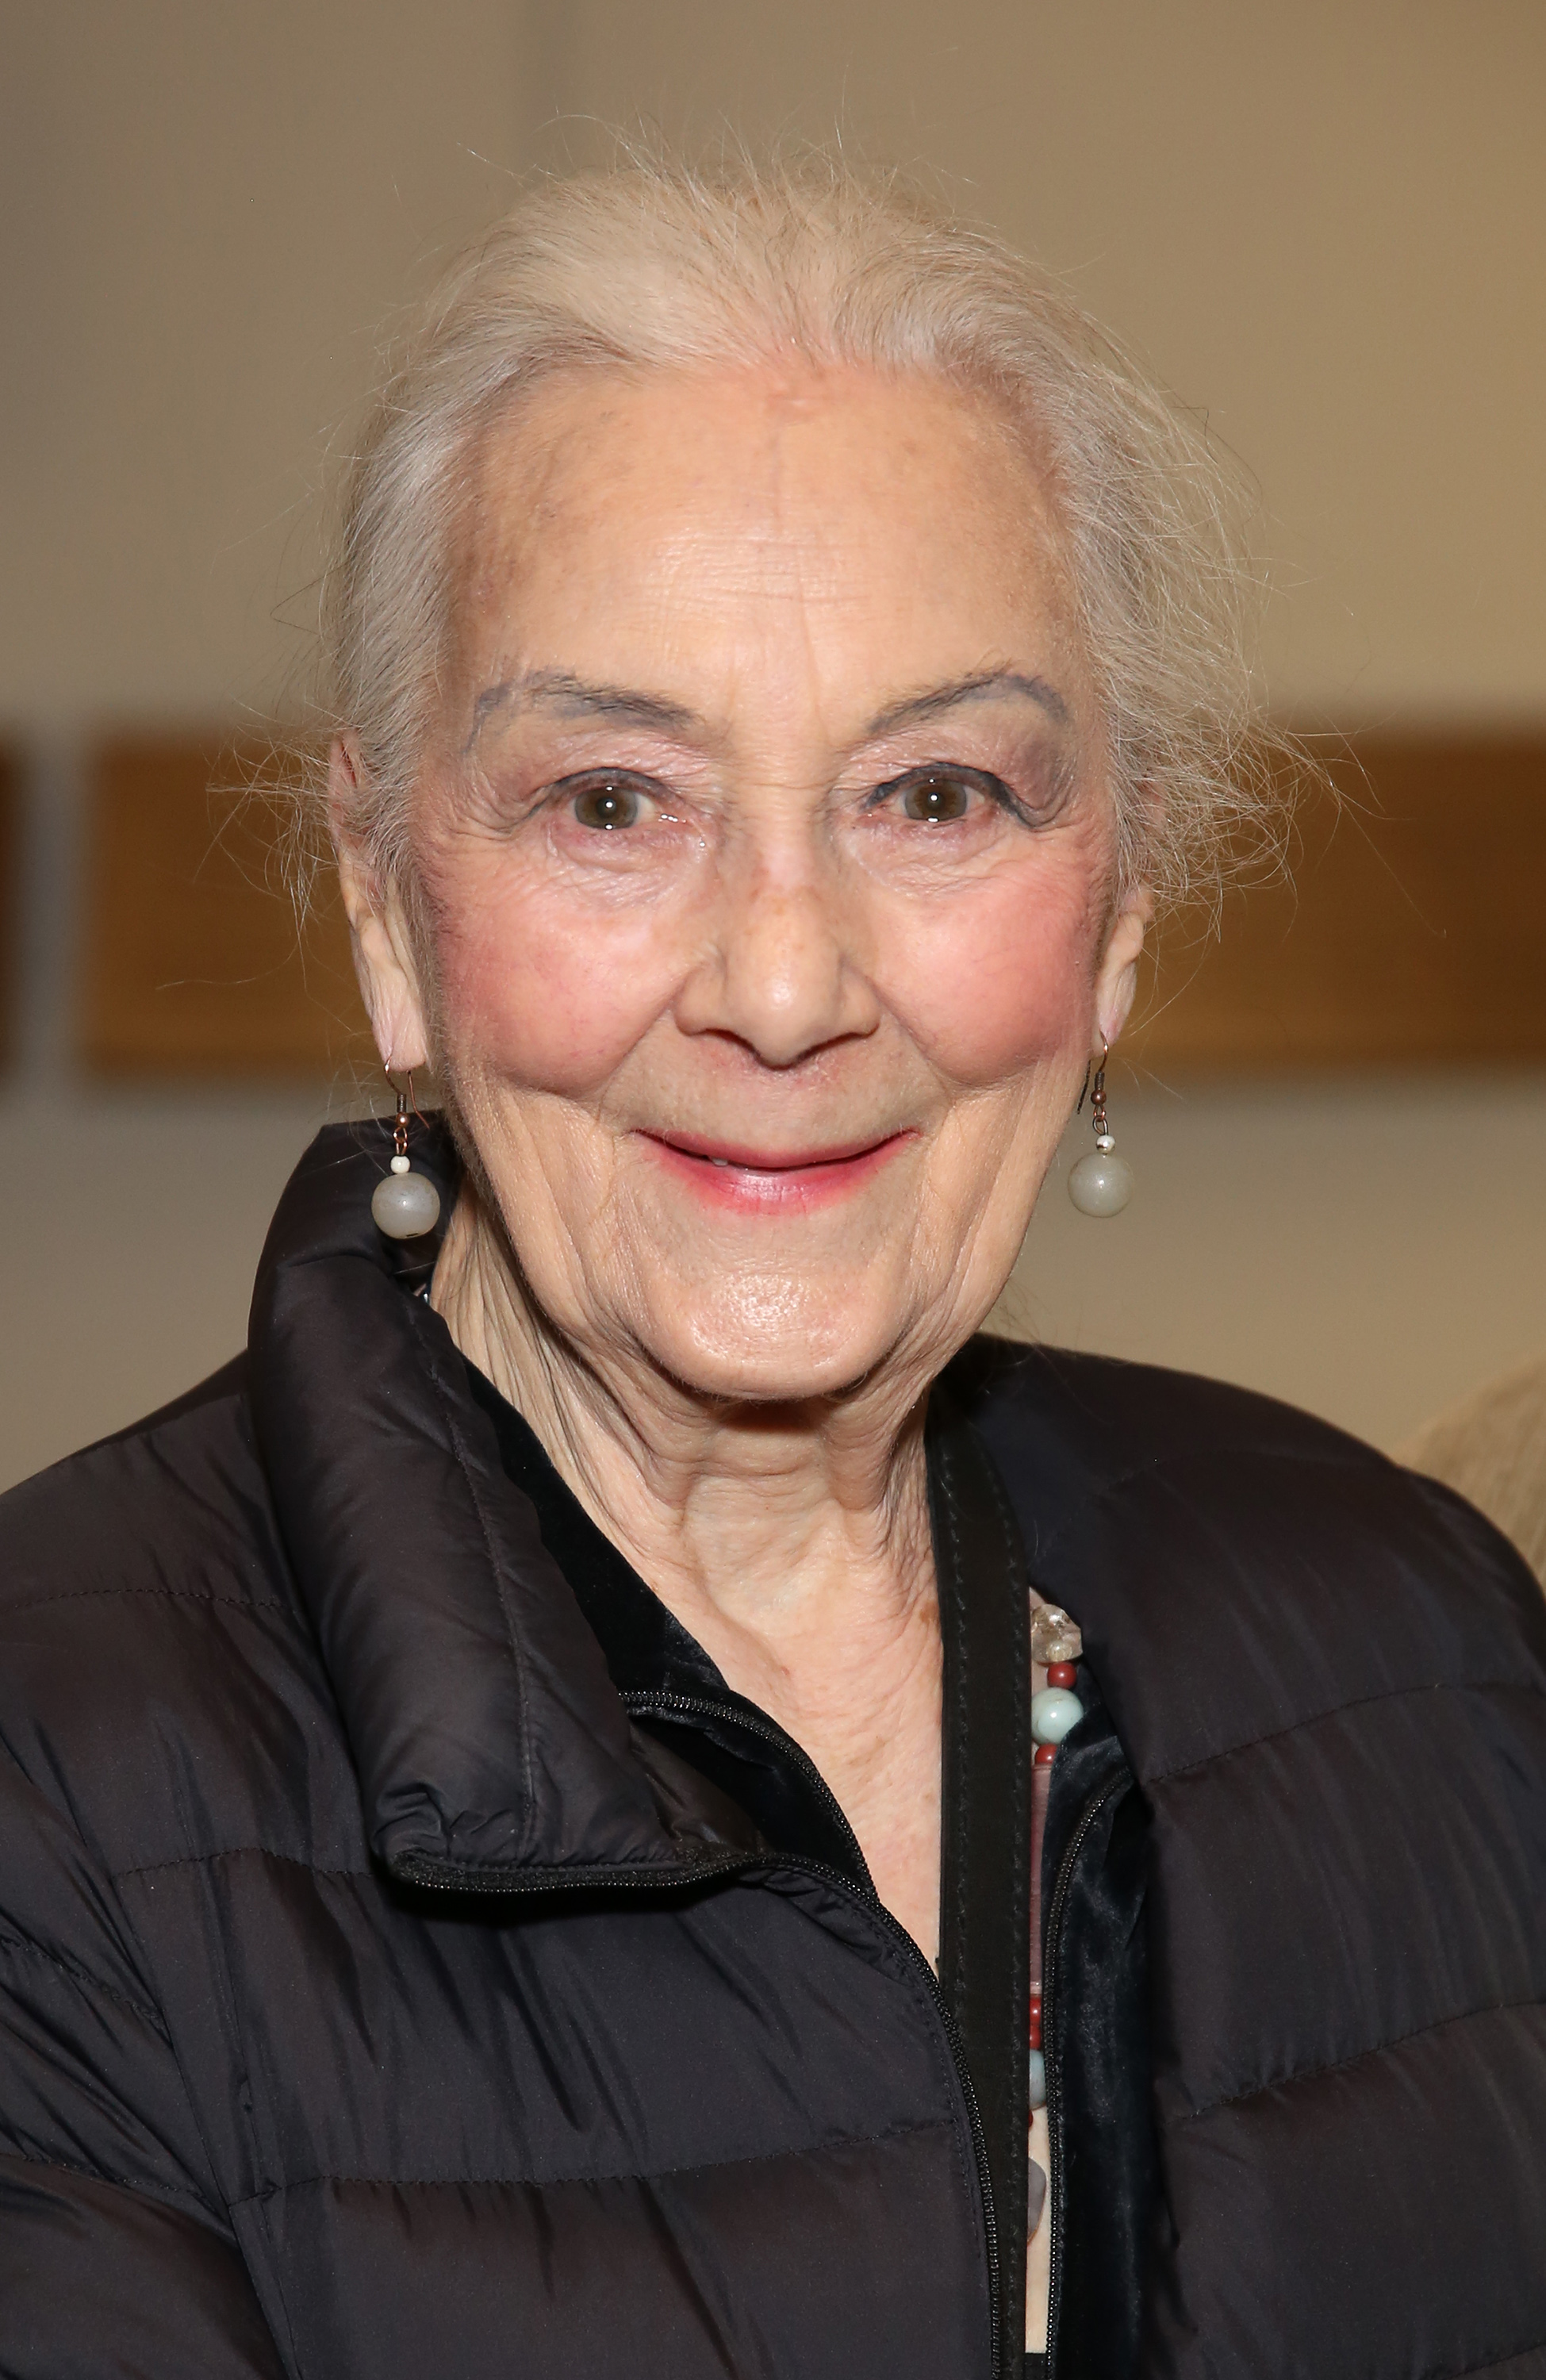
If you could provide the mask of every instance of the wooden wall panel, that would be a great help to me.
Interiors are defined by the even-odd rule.
[[[1316,795],[1303,808],[1292,883],[1231,893],[1216,941],[1185,917],[1166,927],[1123,1054],[1145,1073],[1253,1075],[1366,1067],[1546,1062],[1546,949],[1538,909],[1546,871],[1546,736],[1426,735],[1364,737],[1334,764],[1344,805]],[[300,944],[274,852],[278,812],[259,795],[241,804],[231,794],[254,764],[211,737],[120,738],[99,752],[93,771],[79,1041],[85,1062],[102,1074],[236,1077],[320,1072],[369,1053],[335,892],[327,891]]]
[[[259,756],[216,735],[119,738],[101,748],[91,771],[79,1049],[89,1069],[106,1075],[279,1076],[324,1072],[369,1050],[336,888],[324,883],[301,936],[280,856],[283,813]]]
[[[14,748],[0,745],[0,1067],[9,1063],[15,1056],[22,950],[20,859],[20,805],[22,775],[20,758]]]
[[[1546,878],[1546,735],[1423,735],[1359,737],[1330,763],[1341,801],[1312,792],[1302,802],[1290,881],[1230,893],[1217,941],[1201,939],[1197,919],[1175,919],[1159,935],[1158,959],[1124,1050],[1141,1068],[1167,1074],[1275,1074],[1337,1069],[1546,1062],[1546,943],[1539,890]]]

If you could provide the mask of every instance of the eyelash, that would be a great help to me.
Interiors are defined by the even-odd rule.
[[[958,764],[932,763],[913,767],[877,786],[866,798],[864,808],[870,812],[893,800],[899,800],[912,788],[928,783],[932,780],[948,781],[976,790],[1022,825],[1035,824],[1034,817],[1003,780],[991,771]]]
[[[546,790],[539,807],[562,807],[574,804],[589,793],[600,793],[611,788],[662,805],[666,799],[666,790],[658,781],[637,771],[620,768],[577,771],[554,782]]]
[[[911,788],[936,780],[960,785],[979,794],[1021,824],[1032,828],[1039,822],[1037,815],[994,772],[965,765],[936,762],[916,765],[878,784],[864,796],[862,807],[867,815],[902,798]],[[557,780],[548,787],[541,807],[568,807],[588,794],[613,787],[662,806],[669,798],[667,790],[656,778],[626,769],[600,769],[578,771]]]

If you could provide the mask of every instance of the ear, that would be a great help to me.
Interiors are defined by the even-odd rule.
[[[1136,992],[1137,965],[1153,911],[1153,896],[1148,887],[1139,886],[1125,895],[1111,919],[1095,984],[1095,1022],[1108,1044],[1115,1044],[1126,1024]]]
[[[349,822],[356,816],[363,764],[351,738],[340,738],[331,747],[329,771],[329,811],[356,972],[379,1054],[388,1073],[412,1074],[429,1065],[429,1037],[422,991],[401,904],[390,887],[383,888],[355,838]]]

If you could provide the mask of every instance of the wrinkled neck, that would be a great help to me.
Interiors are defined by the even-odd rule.
[[[706,1398],[665,1376],[642,1349],[610,1343],[599,1331],[584,1343],[558,1330],[535,1304],[499,1220],[467,1183],[449,1226],[430,1293],[458,1348],[524,1416],[590,1515],[717,1659],[730,1638],[743,1636],[783,1668],[835,1637],[876,1650],[912,1633],[922,1607],[932,1617],[934,1585],[923,1444],[924,1383],[874,1376],[852,1394],[782,1405]]]

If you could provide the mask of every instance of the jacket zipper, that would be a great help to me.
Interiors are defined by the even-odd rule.
[[[508,1876],[474,1869],[465,1874],[425,1854],[409,1854],[393,1872],[419,1888],[449,1891],[488,1891],[501,1894],[575,1888],[602,1884],[613,1888],[656,1888],[729,1876],[751,1866],[773,1864],[815,1877],[843,1892],[886,1928],[923,1975],[937,2011],[969,2118],[982,2205],[989,2286],[991,2374],[998,2374],[1002,2322],[1000,2265],[996,2215],[979,2103],[966,2063],[956,2022],[933,1969],[905,1928],[877,1899],[858,1844],[839,1803],[807,1755],[782,1731],[707,1699],[668,1694],[657,1695],[624,1694],[622,1698],[631,1716],[707,1717],[729,1721],[773,1746],[804,1776],[835,1817],[852,1847],[864,1887],[828,1864],[775,1852],[760,1855],[734,1852],[641,1874],[613,1867],[528,1869]]]
[[[1050,2048],[1055,2039],[1056,1979],[1060,1937],[1074,1870],[1089,1835],[1107,1803],[1132,1781],[1125,1772],[1103,1785],[1084,1806],[1063,1854],[1047,1912],[1044,1938],[1044,2038]],[[1061,2168],[1061,2060],[1049,2055],[1046,2065],[1049,2164],[1048,2187],[1048,2298],[1046,2380],[1055,2380],[1062,2280],[1063,2240],[1059,2215]]]
[[[954,2015],[940,1988],[936,1973],[909,1933],[876,1896],[858,1841],[836,1796],[803,1748],[772,1724],[751,1719],[707,1700],[674,1694],[623,1697],[629,1712],[644,1715],[651,1711],[731,1719],[748,1732],[776,1747],[809,1781],[831,1813],[852,1848],[854,1862],[866,1885],[863,1896],[854,1895],[852,1881],[824,1864],[781,1858],[779,1864],[824,1876],[860,1899],[870,1914],[878,1917],[924,1975],[942,2023],[969,2117],[982,2202],[989,2281],[991,2369],[996,2375],[999,2366],[1002,2313],[1000,2267],[996,2213],[979,2102],[966,2064]]]

